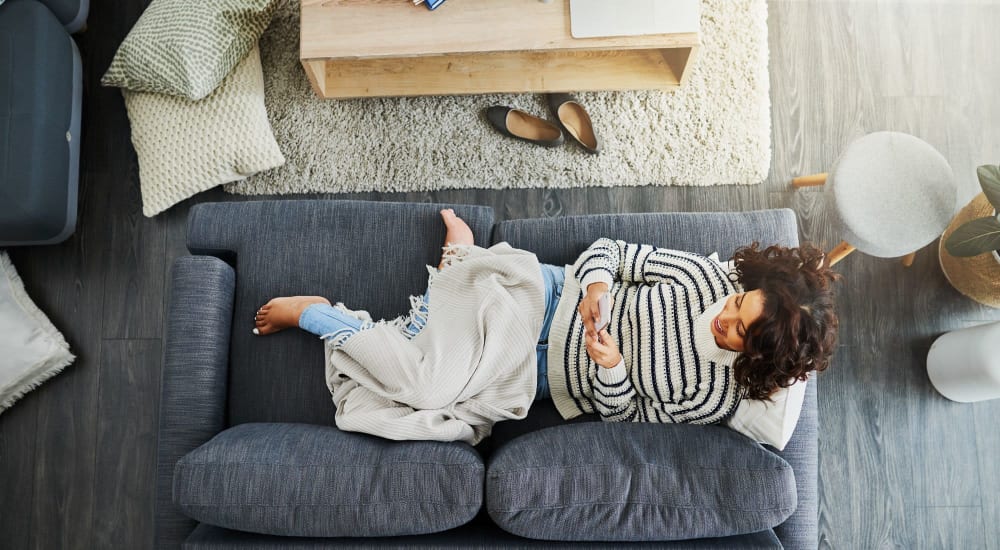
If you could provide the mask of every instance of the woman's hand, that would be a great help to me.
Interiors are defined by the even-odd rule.
[[[604,368],[614,368],[622,359],[617,343],[613,339],[607,330],[602,330],[595,337],[591,337],[588,333],[585,337],[586,346],[588,354],[593,361]]]
[[[596,324],[600,319],[599,301],[602,295],[608,293],[608,285],[605,283],[593,283],[588,286],[585,294],[578,307],[578,311],[585,328],[585,334],[588,338],[593,337],[595,340],[597,336]],[[609,295],[609,306],[611,300]]]

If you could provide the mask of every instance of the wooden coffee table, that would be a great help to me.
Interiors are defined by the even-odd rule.
[[[326,98],[468,94],[500,92],[539,92],[641,89],[671,89],[682,85],[689,74],[700,44],[697,30],[689,33],[605,38],[575,39],[571,37],[569,0],[558,0],[546,3],[535,0],[450,0],[433,12],[413,5],[407,0],[301,0],[300,60],[317,95]]]

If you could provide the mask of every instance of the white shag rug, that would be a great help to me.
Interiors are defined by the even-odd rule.
[[[298,59],[299,0],[278,0],[282,3],[260,43],[265,79],[266,104],[276,139],[287,160],[286,165],[225,186],[227,191],[240,194],[330,193],[371,191],[394,192],[423,191],[451,188],[505,188],[610,186],[756,184],[766,179],[771,160],[767,22],[767,0],[702,0],[702,47],[687,83],[676,91],[583,92],[576,96],[590,114],[603,147],[601,155],[589,156],[573,142],[551,150],[497,134],[481,114],[485,107],[496,104],[513,106],[554,121],[541,94],[504,94],[339,100],[321,100],[313,93]]]

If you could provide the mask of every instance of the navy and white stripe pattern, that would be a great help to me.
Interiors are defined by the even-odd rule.
[[[554,345],[549,357],[553,401],[566,419],[585,413],[599,413],[604,421],[625,421],[710,424],[726,419],[740,399],[731,366],[739,354],[717,347],[708,323],[723,308],[727,296],[741,291],[716,261],[698,254],[602,238],[592,244],[569,269],[563,300],[568,303],[558,309],[550,338]],[[624,360],[612,369],[600,367],[588,357],[584,341],[584,327],[576,309],[588,286],[597,282],[607,283],[613,304],[609,330],[618,344]]]

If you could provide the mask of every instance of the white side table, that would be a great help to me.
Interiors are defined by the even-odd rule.
[[[1000,398],[1000,321],[946,333],[939,337],[932,345],[928,354],[927,363],[928,376],[935,389],[947,398],[959,402],[973,402]]]

